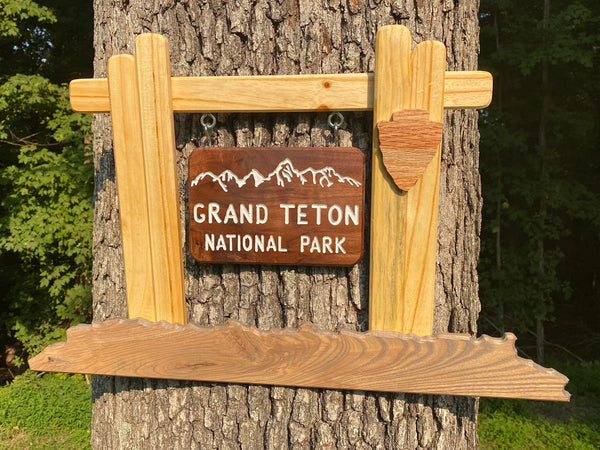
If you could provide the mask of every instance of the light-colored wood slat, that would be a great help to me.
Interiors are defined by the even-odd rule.
[[[440,170],[441,146],[438,146],[437,153],[425,170],[423,175],[407,193],[406,212],[406,227],[403,237],[404,261],[402,306],[403,312],[402,326],[398,331],[424,336],[433,334],[434,300],[438,219],[438,201]],[[446,49],[442,43],[435,41],[428,41],[418,44],[413,50],[411,59],[412,65],[410,109],[426,109],[430,112],[429,120],[439,122],[443,122],[444,96],[444,80],[446,60]]]
[[[374,74],[327,74],[321,75],[255,76],[223,77],[172,77],[173,107],[174,112],[259,112],[331,110],[335,111],[354,110],[371,110],[373,106],[373,93]],[[484,108],[490,103],[492,96],[492,76],[486,71],[460,71],[446,73],[446,92],[444,103],[446,108]],[[108,88],[106,79],[78,79],[72,81],[70,85],[71,104],[74,110],[82,112],[109,112]]]
[[[493,78],[490,72],[482,71],[445,71],[444,101],[444,108],[451,109],[475,109],[486,108],[492,102]]]
[[[179,199],[177,182],[174,123],[172,106],[170,66],[167,38],[156,34],[142,34],[136,38],[136,58],[144,159],[145,180],[149,214],[149,225],[155,298],[156,320],[165,320],[171,323],[186,323],[183,273],[183,255],[181,231],[179,221]]]
[[[136,69],[134,57],[130,55],[118,55],[109,59],[107,71],[110,96],[114,154],[118,191],[123,253],[126,279],[128,313],[130,318],[140,317],[152,321],[156,320],[149,231],[147,200],[145,188],[144,163]]]
[[[410,52],[411,36],[407,28],[402,26],[389,26],[380,28],[376,40],[373,122],[373,149],[371,203],[369,312],[369,330],[402,331],[403,316],[402,304],[404,261],[402,244],[405,227],[406,193],[398,188],[384,166],[382,154],[379,147],[379,134],[376,124],[381,121],[390,121],[393,113],[408,108],[410,101]]]
[[[514,335],[509,334],[498,340],[487,337],[474,339],[464,335],[450,335],[422,338],[395,333],[373,332],[364,333],[346,332],[339,334],[319,332],[307,327],[266,332],[232,323],[225,326],[202,328],[190,325],[184,327],[144,321],[124,321],[116,319],[93,325],[80,325],[68,330],[66,342],[47,347],[42,353],[28,361],[32,370],[85,373],[150,378],[195,380],[211,382],[264,384],[333,389],[346,389],[433,394],[527,398],[542,400],[569,401],[569,395],[564,389],[568,379],[554,370],[544,368],[517,356]]]

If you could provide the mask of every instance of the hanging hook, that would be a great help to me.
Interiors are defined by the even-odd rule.
[[[339,147],[339,128],[343,125],[344,121],[344,116],[339,112],[334,112],[329,114],[328,119],[328,124],[334,131],[334,137],[335,145]]]
[[[204,130],[204,134],[208,142],[208,146],[212,148],[212,140],[213,130],[216,124],[216,119],[214,115],[210,113],[202,114],[200,122]]]

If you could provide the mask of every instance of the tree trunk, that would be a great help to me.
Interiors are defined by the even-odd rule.
[[[95,376],[93,382],[93,409],[92,442],[94,448],[453,448],[477,448],[476,400],[469,398],[339,391],[120,378]],[[325,2],[242,0],[234,2],[154,1],[135,0],[114,2],[95,0],[95,77],[106,77],[106,59],[118,53],[133,53],[134,36],[144,32],[162,33],[169,39],[173,76],[373,72],[375,34],[382,25],[401,23],[410,29],[416,42],[426,39],[441,40],[448,48],[448,70],[472,70],[477,68],[478,38],[477,0],[454,2],[438,0],[362,2],[358,0]],[[368,247],[362,262],[353,268],[208,265],[196,263],[188,254],[185,261],[186,295],[189,322],[203,325],[218,325],[230,318],[262,328],[297,327],[306,322],[328,330],[365,330],[368,322]],[[477,114],[473,110],[446,113],[442,162],[435,332],[475,332],[479,308],[476,264],[478,255],[481,206],[478,166]],[[97,114],[94,124],[96,177],[94,232],[94,321],[126,316],[125,284],[120,243],[120,229],[109,116]],[[218,114],[217,146],[321,146],[334,144],[326,113],[307,114]],[[175,116],[179,168],[181,219],[185,221],[187,158],[202,135],[198,114]],[[344,113],[347,125],[340,132],[340,145],[360,147],[370,161],[371,115],[366,113]]]

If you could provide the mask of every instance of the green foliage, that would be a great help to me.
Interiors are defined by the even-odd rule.
[[[63,328],[91,318],[91,253],[93,170],[90,145],[90,117],[75,113],[70,108],[67,89],[61,82],[69,81],[72,73],[89,75],[91,64],[91,2],[75,4],[66,0],[0,0],[0,309],[2,313],[0,336],[10,335],[22,341],[28,355],[65,336]]]
[[[20,72],[33,73],[38,72],[43,65],[52,49],[48,34],[48,27],[57,22],[55,14],[49,9],[30,0],[0,0],[0,75],[11,75]]]
[[[91,390],[81,376],[67,376],[60,374],[47,374],[42,377],[29,371],[15,378],[14,382],[0,389],[0,448],[21,448],[25,447],[42,448],[89,448],[91,416]]]
[[[5,324],[25,345],[29,353],[37,350],[49,340],[39,338],[42,333],[48,336],[59,337],[60,333],[52,330],[52,326],[71,325],[90,318],[91,296],[90,282],[91,258],[93,169],[90,159],[90,117],[71,112],[66,88],[51,83],[45,78],[35,75],[15,75],[0,86],[0,138],[13,154],[12,161],[5,155],[5,167],[0,166],[0,184],[2,215],[0,219],[0,257],[13,262],[10,268],[4,269],[4,278],[10,280],[10,286],[0,294],[0,302],[5,312]]]
[[[4,37],[21,38],[26,37],[28,21],[33,19],[33,23],[52,23],[56,21],[56,18],[50,9],[39,5],[31,0],[0,0],[0,36]]]
[[[481,67],[491,71],[495,77],[494,98],[491,106],[481,113],[481,169],[484,201],[481,260],[479,269],[485,333],[487,323],[493,323],[499,329],[517,330],[532,329],[537,319],[552,320],[556,313],[582,314],[587,297],[600,295],[599,288],[591,288],[600,271],[596,256],[600,229],[600,156],[595,145],[600,137],[599,115],[600,87],[597,74],[600,67],[600,4],[594,0],[550,0],[549,16],[544,15],[544,1],[520,2],[509,0],[482,0],[481,5]],[[588,241],[574,242],[573,236],[586,236]],[[594,313],[584,312],[592,320]],[[584,292],[583,285],[591,287]]]
[[[554,362],[553,366],[562,373],[566,374],[570,380],[567,386],[567,390],[575,397],[586,396],[593,396],[600,401],[600,361],[588,361],[579,363],[566,360],[568,361],[558,361]],[[598,421],[600,424],[600,411],[598,411]]]

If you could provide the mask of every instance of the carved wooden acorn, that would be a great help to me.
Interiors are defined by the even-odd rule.
[[[394,113],[391,121],[383,121],[378,123],[379,139],[384,165],[398,187],[406,191],[410,189],[422,175],[436,153],[442,137],[442,123],[429,120],[429,112],[424,110],[410,109]]]

